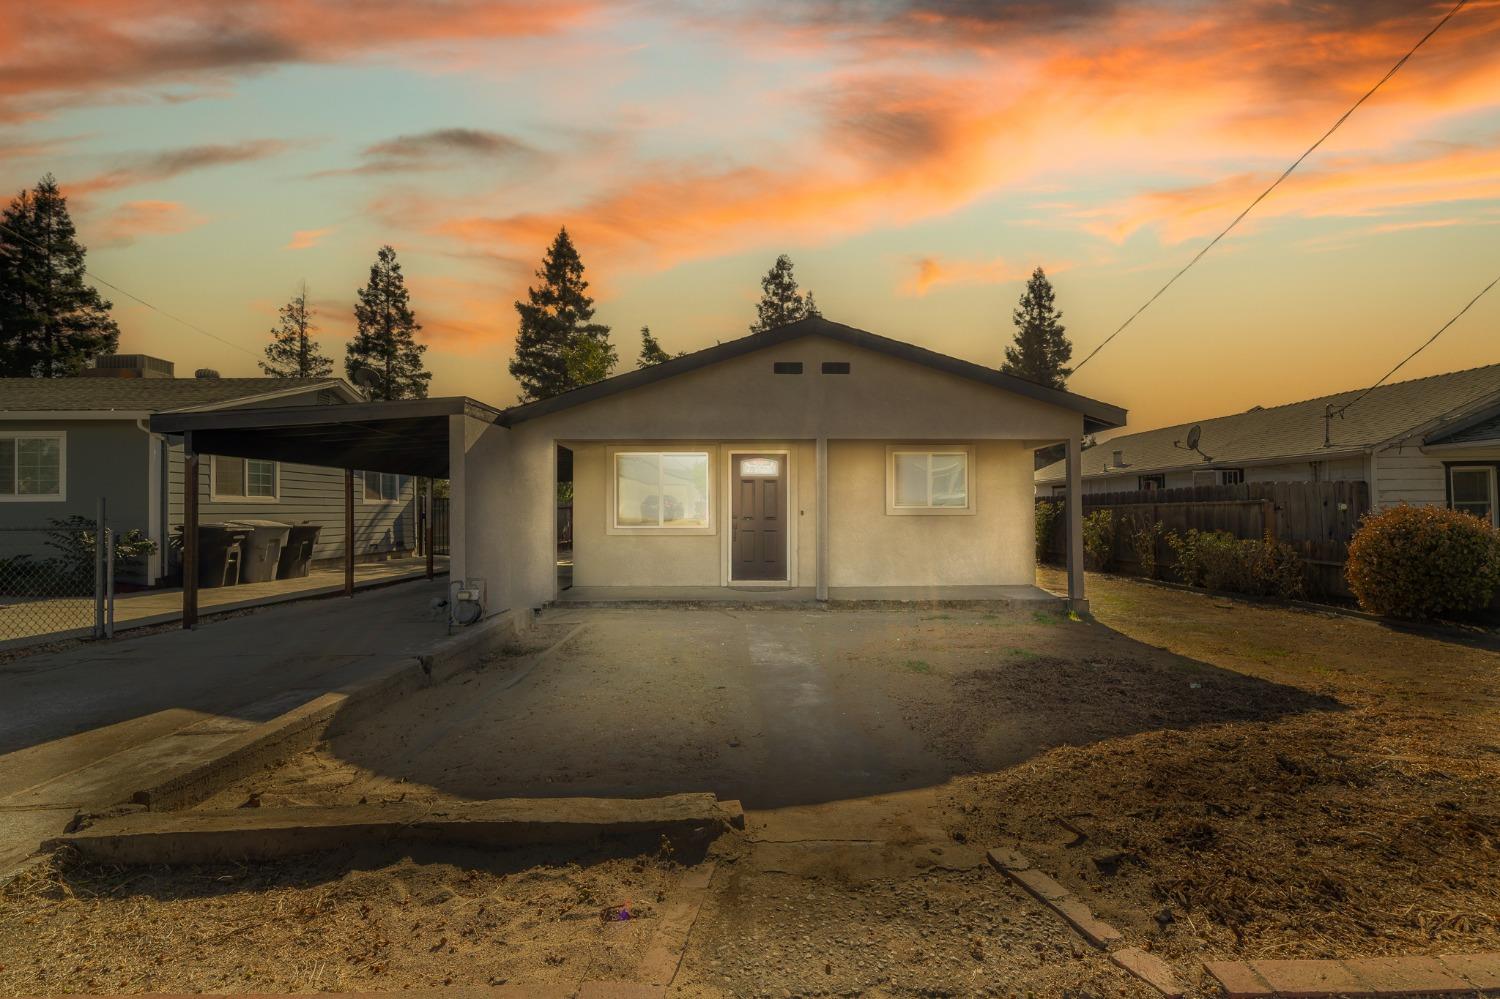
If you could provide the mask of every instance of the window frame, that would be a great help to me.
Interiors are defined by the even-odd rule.
[[[1477,471],[1487,473],[1489,489],[1490,526],[1500,528],[1500,464],[1479,461],[1475,462],[1445,462],[1445,488],[1448,509],[1459,510],[1454,499],[1453,476],[1455,472],[1468,471]]]
[[[659,444],[609,446],[606,450],[606,497],[605,526],[607,535],[682,536],[700,536],[717,534],[717,491],[714,487],[714,477],[716,473],[715,448],[709,445],[663,446]],[[702,524],[680,525],[622,525],[618,523],[618,473],[619,461],[622,456],[642,456],[647,455],[661,456],[674,455],[688,455],[701,456],[706,462],[704,518]]]
[[[1235,468],[1223,468],[1219,470],[1219,485],[1240,485],[1245,483],[1245,471],[1243,467],[1237,467]],[[1232,482],[1228,480],[1232,475],[1237,476],[1237,480]]]
[[[7,430],[0,433],[0,438],[16,441],[23,439],[50,439],[58,441],[58,492],[42,494],[24,494],[17,492],[10,494],[0,494],[0,502],[65,502],[67,498],[67,430],[37,430],[31,431]],[[17,462],[12,471],[13,477],[12,485],[19,490],[19,454],[17,454]]]
[[[1164,473],[1137,474],[1137,491],[1141,492],[1150,491],[1160,491],[1166,488]],[[1154,485],[1149,487],[1145,484],[1151,481]]]
[[[236,456],[213,454],[209,456],[209,497],[212,503],[278,503],[280,499],[281,476],[280,462],[270,459],[241,458]],[[220,494],[219,489],[218,463],[221,458],[245,461],[245,479],[246,495]],[[268,496],[249,495],[249,464],[252,460],[272,464],[272,494]]]
[[[405,487],[404,478],[410,478],[399,473],[389,473],[370,470],[360,470],[358,474],[360,481],[360,504],[381,505],[387,505],[401,502]],[[394,480],[395,486],[394,495],[388,499],[382,495],[371,496],[368,487],[368,476],[372,474],[380,476],[382,484],[387,476]]]
[[[886,515],[893,516],[970,516],[977,513],[975,472],[977,466],[975,446],[971,443],[939,443],[920,442],[886,445],[885,471]],[[896,460],[898,455],[909,454],[938,455],[961,454],[965,455],[965,479],[966,489],[964,506],[922,506],[896,505]],[[931,470],[929,465],[929,501],[931,497]]]

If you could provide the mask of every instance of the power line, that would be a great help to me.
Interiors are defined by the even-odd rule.
[[[1481,290],[1451,318],[1421,345],[1409,354],[1372,385],[1349,402],[1336,408],[1331,403],[1325,407],[1325,447],[1329,442],[1329,429],[1334,416],[1342,417],[1347,410],[1364,398],[1385,382],[1404,366],[1434,342],[1476,304],[1483,296],[1500,283],[1500,274]]]
[[[1332,125],[1221,231],[1178,271],[1123,323],[1072,369],[1075,373],[1129,326],[1140,315],[1230,232],[1262,201],[1269,195],[1326,140],[1339,129],[1350,116],[1400,70],[1413,55],[1470,1],[1458,0],[1457,4],[1440,20],[1367,91],[1336,120]]]
[[[182,318],[164,310],[122,288],[107,281],[85,268],[83,273],[94,281],[131,300],[202,335],[254,357],[258,356],[254,351],[210,332]],[[47,248],[0,222],[0,230],[44,252],[50,252]]]

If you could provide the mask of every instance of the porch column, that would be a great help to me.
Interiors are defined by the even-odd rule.
[[[355,537],[354,508],[354,470],[345,468],[344,514],[345,541],[344,562],[344,594],[351,597],[354,591]]]
[[[816,579],[815,598],[820,601],[827,601],[829,597],[829,539],[828,535],[829,513],[828,488],[828,440],[820,436],[816,441],[816,509],[815,518],[816,540]]]
[[[1066,524],[1068,587],[1070,609],[1081,614],[1088,613],[1088,604],[1085,591],[1082,497],[1083,486],[1081,472],[1081,437],[1068,438],[1066,449]]]
[[[184,630],[196,627],[198,615],[198,583],[199,561],[198,530],[199,504],[199,460],[192,437],[192,432],[184,433],[183,532],[181,559],[182,583],[182,621]]]
[[[422,541],[426,562],[426,578],[430,580],[434,578],[434,545],[435,535],[433,521],[434,505],[433,501],[434,493],[434,479],[427,477],[424,504],[424,530],[425,536]]]

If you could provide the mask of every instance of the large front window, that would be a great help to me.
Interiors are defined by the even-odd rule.
[[[614,526],[618,528],[707,528],[711,526],[709,503],[709,455],[705,452],[651,452],[621,451],[614,454]]]
[[[246,499],[274,499],[277,495],[277,465],[274,461],[214,455],[212,459],[211,495],[215,499],[241,500]]]
[[[0,498],[15,500],[60,500],[64,498],[64,434],[17,434],[0,436]]]
[[[890,512],[903,513],[937,512],[942,513],[967,512],[971,509],[970,494],[970,451],[966,448],[920,449],[895,448],[889,452],[888,475],[888,507]]]
[[[1493,525],[1497,524],[1497,471],[1496,466],[1451,466],[1449,470],[1450,480],[1450,505],[1455,509],[1472,514]]]

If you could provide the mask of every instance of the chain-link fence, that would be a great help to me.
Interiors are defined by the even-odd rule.
[[[107,540],[112,535],[101,520],[75,517],[54,521],[47,527],[0,527],[0,647],[24,644],[44,638],[59,638],[86,635],[102,636],[112,631],[113,572],[111,544],[104,544],[102,559],[97,539],[102,531]]]

